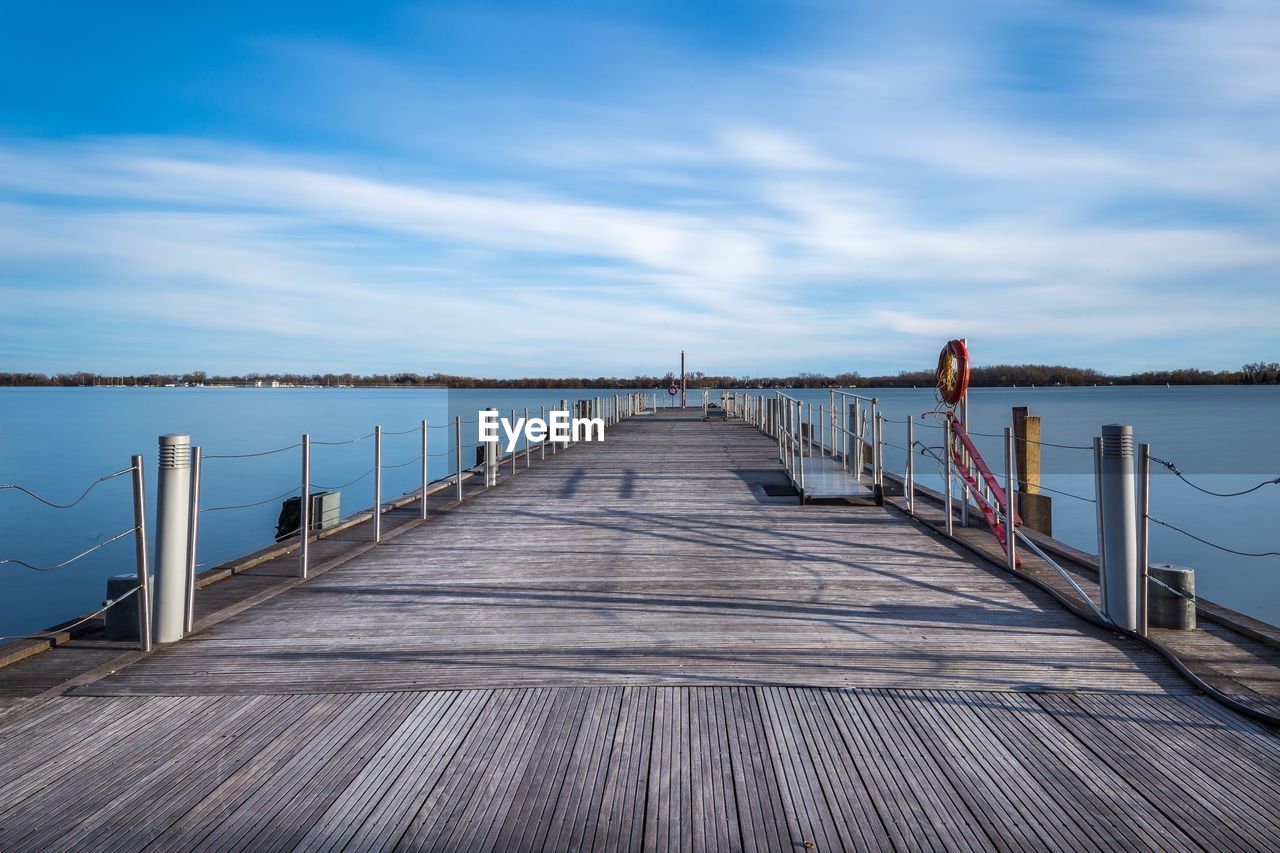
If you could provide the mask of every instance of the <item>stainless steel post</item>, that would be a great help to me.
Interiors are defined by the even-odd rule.
[[[545,433],[543,438],[540,442],[540,461],[545,461],[546,455],[547,437]],[[540,418],[546,426],[546,408],[545,405],[540,407]]]
[[[200,446],[191,446],[191,469],[187,545],[186,579],[185,583],[186,595],[184,618],[184,633],[189,633],[193,630],[194,596],[197,564],[201,466],[202,454]]]
[[[914,457],[913,418],[908,414],[907,423],[907,461],[905,474],[906,484],[906,501],[908,512],[914,516]]]
[[[883,489],[883,472],[884,468],[883,453],[883,414],[876,410],[873,431],[875,444],[874,453],[874,482],[878,488]]]
[[[532,445],[526,436],[525,445],[525,454],[526,470],[531,467],[531,455]],[[524,409],[524,418],[526,430],[527,428],[529,417],[529,411],[526,406]]]
[[[456,472],[455,483],[456,501],[460,503],[463,499],[463,489],[462,478],[463,470],[462,463],[463,459],[462,428],[460,416],[455,416],[455,458]]]
[[[952,439],[952,425],[949,417],[945,421],[943,454],[945,463],[945,484],[944,494],[945,529],[948,536],[953,534],[953,468],[951,451]]]
[[[860,400],[855,399],[852,405],[853,422],[853,433],[852,444],[854,456],[853,460],[855,476],[860,479],[863,472],[863,462]]]
[[[1141,636],[1147,636],[1149,627],[1149,578],[1150,556],[1149,536],[1150,496],[1150,445],[1142,442],[1139,446],[1138,495],[1139,503],[1138,510],[1139,514],[1137,535],[1138,541],[1138,588],[1137,592],[1138,630]]]
[[[821,403],[819,407],[817,429],[818,427],[818,450],[819,456],[823,455],[825,451],[824,440],[825,442],[825,423],[826,413],[825,408]]]
[[[145,509],[145,487],[143,469],[143,457],[135,454],[132,458],[132,479],[135,528],[134,532],[135,546],[135,563],[137,582],[136,598],[138,621],[139,649],[144,653],[152,650],[151,608],[150,603],[150,581],[148,563],[146,514]]]
[[[421,483],[420,518],[424,520],[428,518],[428,504],[427,491],[429,483],[429,424],[425,418],[421,423]]]
[[[299,529],[300,543],[299,547],[300,561],[300,578],[308,578],[309,557],[310,510],[311,506],[310,493],[310,439],[309,434],[303,434],[301,441],[301,474],[300,497],[300,524]]]
[[[374,543],[381,543],[382,491],[382,429],[380,425],[374,427],[374,496],[373,513]]]
[[[1106,613],[1113,623],[1128,630],[1138,630],[1137,603],[1138,576],[1137,555],[1137,528],[1134,486],[1133,432],[1130,425],[1110,424],[1102,427],[1101,481],[1104,496],[1103,515],[1106,574]]]
[[[1105,529],[1103,517],[1104,509],[1104,497],[1102,485],[1102,446],[1100,437],[1093,437],[1093,447],[1095,482],[1095,497],[1097,548],[1099,568],[1099,590],[1101,607],[1105,614],[1107,606],[1107,585],[1105,581],[1107,570],[1106,562]]]
[[[1012,571],[1016,569],[1016,532],[1014,482],[1014,458],[1015,452],[1013,431],[1011,427],[1004,427],[1006,479],[1005,477],[1005,506],[1004,511],[1005,519],[1006,559],[1008,568]]]
[[[154,623],[155,640],[159,643],[171,643],[182,639],[185,622],[186,592],[190,497],[190,437],[186,435],[165,435],[159,437],[156,532]]]
[[[517,467],[518,447],[514,446],[513,447],[510,454],[511,472],[512,477],[516,474]],[[510,419],[509,423],[514,427],[515,419],[515,411],[513,408],[510,413]]]

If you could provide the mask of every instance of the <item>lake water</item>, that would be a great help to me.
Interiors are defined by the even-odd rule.
[[[0,483],[19,483],[61,504],[75,499],[94,478],[128,467],[130,455],[144,454],[151,503],[154,507],[156,435],[187,432],[206,454],[227,455],[288,447],[307,431],[315,441],[351,442],[313,445],[312,481],[317,487],[340,486],[344,515],[368,508],[373,500],[372,467],[372,425],[383,425],[384,498],[413,490],[419,483],[420,420],[429,420],[430,477],[445,477],[453,464],[452,417],[474,420],[478,409],[493,406],[504,414],[555,407],[559,401],[616,393],[602,390],[476,389],[0,389]],[[972,432],[998,434],[1009,422],[1011,406],[1025,405],[1042,418],[1043,441],[1087,447],[1102,423],[1130,423],[1157,456],[1173,461],[1192,479],[1216,491],[1233,491],[1280,475],[1280,387],[1124,387],[1120,388],[974,389],[970,395]],[[201,530],[199,562],[212,565],[272,543],[280,500],[298,482],[298,450],[244,459],[208,459],[203,477]],[[58,562],[133,526],[130,486],[127,475],[102,484],[72,510],[49,509],[13,490],[0,491],[0,554],[44,566]],[[13,564],[0,566],[0,636],[33,632],[98,608],[104,595],[106,576],[133,571],[133,544],[126,537],[63,569],[41,574]],[[1252,552],[1280,550],[1280,486],[1268,486],[1248,496],[1227,499],[1203,496],[1160,467],[1153,468],[1152,514],[1217,543]],[[1250,558],[1226,554],[1153,524],[1152,561],[1193,565],[1201,595],[1275,624],[1280,624],[1280,557]],[[1092,499],[1092,457],[1087,451],[1044,447],[1044,487]],[[1054,493],[1055,536],[1088,552],[1097,551],[1093,504]],[[858,389],[877,398],[888,418],[917,417],[935,407],[932,389]],[[901,473],[904,466],[905,424],[888,423],[885,430],[887,469]],[[1003,470],[1001,439],[979,435],[975,440],[995,470]],[[937,488],[942,482],[936,466],[917,458],[919,482]],[[803,390],[790,393],[817,406],[829,404],[828,391]],[[942,433],[917,420],[916,438],[937,446]],[[464,464],[474,461],[474,424],[464,434]],[[238,510],[213,508],[267,502]]]

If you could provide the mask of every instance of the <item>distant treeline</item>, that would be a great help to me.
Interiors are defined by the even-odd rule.
[[[513,379],[477,378],[438,373],[430,374],[404,373],[367,375],[271,373],[222,376],[199,371],[180,375],[157,374],[108,376],[87,372],[53,374],[0,372],[0,387],[78,387],[112,385],[164,387],[174,385],[224,385],[256,387],[259,383],[293,386],[352,387],[545,388],[595,388],[650,389],[665,387],[679,379],[674,373],[623,378],[607,376],[570,378],[554,377],[529,377]],[[971,370],[972,387],[1130,385],[1234,385],[1277,384],[1280,380],[1280,362],[1256,362],[1234,371],[1209,371],[1192,368],[1112,375],[1089,369],[1044,365],[1000,365],[976,367]],[[934,383],[933,370],[899,372],[889,376],[866,376],[853,372],[832,375],[809,373],[787,376],[735,376],[688,373],[688,385],[692,388],[753,387],[931,387]]]

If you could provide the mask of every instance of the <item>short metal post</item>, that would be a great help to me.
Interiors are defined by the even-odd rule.
[[[382,429],[380,425],[374,427],[374,501],[373,510],[374,534],[373,538],[375,543],[380,543],[381,539],[382,493]]]
[[[945,501],[945,530],[948,535],[953,535],[953,464],[951,452],[952,440],[952,425],[949,417],[945,421],[943,454],[945,462]]]
[[[543,438],[540,442],[539,446],[540,450],[540,461],[545,461],[546,457],[547,436],[544,434]],[[540,407],[540,417],[545,427],[547,423],[546,414],[546,408],[545,405]]]
[[[1138,543],[1138,632],[1144,637],[1148,635],[1149,623],[1149,577],[1150,557],[1149,534],[1150,498],[1150,445],[1142,442],[1139,446],[1138,467],[1138,510],[1139,514],[1137,535]]]
[[[915,510],[914,499],[914,457],[913,418],[908,414],[906,427],[907,437],[907,461],[905,474],[906,484],[906,501],[908,512],[913,515]]]
[[[1102,485],[1102,467],[1101,462],[1102,446],[1100,437],[1093,437],[1093,447],[1095,482],[1095,497],[1097,548],[1099,568],[1099,589],[1101,608],[1105,612],[1107,608],[1107,585],[1105,581],[1107,573],[1106,558],[1104,514],[1104,495]]]
[[[1103,519],[1106,574],[1104,581],[1106,588],[1106,613],[1113,623],[1128,630],[1138,630],[1138,581],[1137,526],[1134,487],[1133,433],[1130,425],[1110,424],[1102,426],[1101,447],[1101,483],[1104,497]]]
[[[428,420],[424,419],[421,423],[421,483],[420,518],[424,520],[428,518],[428,504],[427,491],[429,483],[429,427]]]
[[[311,475],[310,468],[310,439],[309,434],[303,434],[301,441],[301,475],[300,498],[300,525],[299,529],[300,543],[299,549],[300,559],[300,578],[308,578],[309,562],[309,542],[311,501],[309,496]]]
[[[456,472],[455,483],[456,501],[460,503],[463,499],[462,471],[463,473],[462,462],[463,458],[462,427],[460,416],[455,416],[455,458]]]
[[[531,467],[531,457],[532,445],[526,436],[525,445],[525,454],[526,470]],[[527,407],[524,410],[524,416],[526,431],[529,418],[529,411]]]
[[[883,472],[884,468],[883,455],[883,414],[876,410],[873,431],[875,444],[873,457],[874,461],[874,483],[878,488],[883,489]]]
[[[151,609],[150,604],[150,582],[148,564],[146,514],[145,509],[145,489],[143,469],[143,457],[135,454],[132,458],[132,481],[135,528],[134,532],[137,584],[136,597],[138,621],[139,649],[144,653],[152,650]]]
[[[852,446],[854,470],[855,475],[860,481],[863,471],[863,455],[860,401],[856,399],[852,405],[853,429]]]
[[[184,620],[184,633],[189,633],[193,630],[194,612],[194,596],[197,566],[199,509],[200,505],[200,487],[202,454],[200,446],[191,446],[191,469],[187,544],[188,544],[185,587],[186,593]]]
[[[190,437],[186,435],[164,435],[159,438],[156,530],[154,624],[155,640],[159,643],[171,643],[182,639],[185,622],[187,569],[190,497]]]
[[[516,469],[518,453],[518,449],[514,445],[510,453],[511,473],[513,477],[516,473]],[[515,419],[515,410],[511,409],[509,424],[510,422],[514,427]]]
[[[1005,502],[1004,513],[1005,517],[1006,559],[1008,568],[1012,571],[1016,569],[1016,521],[1014,485],[1014,460],[1015,448],[1012,427],[1004,427],[1006,476],[1005,481]]]

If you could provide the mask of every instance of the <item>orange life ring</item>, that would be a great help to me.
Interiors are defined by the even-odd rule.
[[[936,374],[937,386],[943,401],[948,405],[955,406],[963,399],[969,383],[970,370],[967,349],[962,340],[950,340],[943,348],[939,356]]]
[[[676,385],[672,384],[667,389],[669,395],[674,396],[678,394],[679,390]]]

